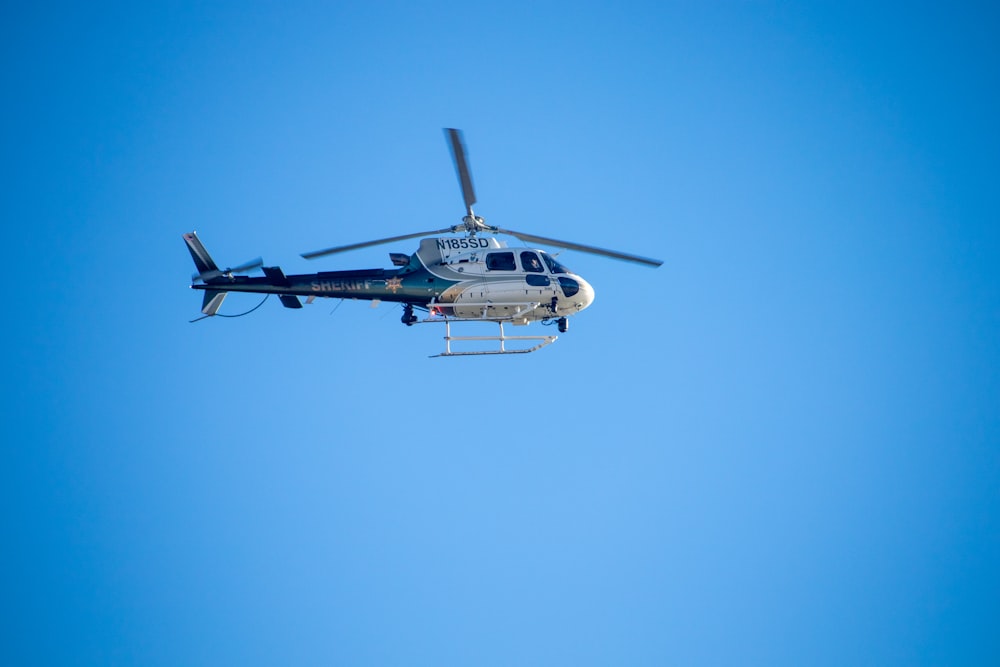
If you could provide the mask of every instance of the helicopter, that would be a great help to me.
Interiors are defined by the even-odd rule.
[[[301,296],[310,304],[317,298],[351,299],[402,304],[401,322],[409,327],[417,323],[444,323],[445,351],[434,356],[452,356],[531,353],[557,340],[555,335],[507,335],[503,325],[522,326],[534,322],[556,326],[560,334],[568,332],[568,319],[594,302],[594,288],[545,250],[526,247],[512,248],[492,235],[507,235],[528,243],[580,251],[653,267],[661,266],[662,260],[491,226],[473,212],[477,202],[462,131],[445,127],[445,135],[457,173],[466,211],[461,224],[436,230],[417,232],[303,253],[301,257],[310,260],[358,249],[423,237],[414,254],[388,253],[394,268],[328,271],[287,276],[279,266],[265,267],[261,258],[230,268],[220,269],[194,231],[182,234],[197,269],[190,287],[204,292],[200,320],[217,314],[228,292],[276,295],[285,308],[302,309]],[[491,322],[500,326],[498,336],[452,336],[451,324],[469,322]],[[484,348],[483,341],[496,343],[496,348],[452,350],[452,342],[475,342]],[[261,268],[264,277],[240,275]],[[440,235],[465,233],[460,237]]]

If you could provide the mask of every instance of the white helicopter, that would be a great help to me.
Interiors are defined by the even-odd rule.
[[[525,242],[572,249],[657,268],[663,261],[572,242],[567,242],[488,225],[472,211],[476,200],[461,131],[448,128],[446,132],[467,211],[460,225],[437,230],[418,232],[304,253],[303,258],[312,259],[357,249],[432,235],[465,233],[464,237],[423,238],[415,254],[389,253],[395,269],[345,270],[286,276],[279,267],[263,267],[264,278],[236,275],[262,266],[261,259],[232,269],[220,270],[194,232],[183,235],[198,270],[190,287],[204,291],[203,316],[215,316],[227,292],[275,293],[287,308],[301,308],[301,295],[310,303],[317,297],[395,302],[403,304],[402,322],[409,326],[419,322],[445,324],[445,350],[439,356],[530,353],[556,341],[557,335],[507,336],[503,324],[518,326],[538,321],[556,325],[560,333],[568,331],[568,318],[589,306],[595,297],[591,285],[543,250],[528,248],[510,249],[505,242],[480,234],[505,234]],[[452,336],[452,322],[492,322],[499,325],[499,336]],[[497,348],[453,351],[452,342],[496,342]],[[421,310],[427,314],[422,320],[413,311]]]

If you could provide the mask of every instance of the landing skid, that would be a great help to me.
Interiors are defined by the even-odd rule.
[[[452,336],[450,331],[451,325],[451,319],[444,319],[428,318],[421,322],[441,322],[445,324],[446,333],[444,338],[445,342],[445,351],[437,355],[431,355],[431,358],[455,356],[470,356],[508,354],[523,354],[533,352],[554,342],[559,337],[554,335],[522,336],[509,336],[504,333],[504,321],[497,321],[500,331],[498,336]],[[451,345],[453,341],[463,342],[476,341],[494,341],[498,343],[498,348],[490,350],[453,351]],[[539,341],[534,346],[525,348],[507,349],[506,345],[507,341]]]

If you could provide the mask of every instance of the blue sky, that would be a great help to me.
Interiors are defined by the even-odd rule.
[[[494,3],[175,3],[2,9],[3,181],[0,204],[7,242],[7,343],[2,354],[2,662],[27,665],[595,664],[982,665],[1000,660],[1000,344],[1000,238],[994,180],[1000,172],[997,11],[986,3]],[[442,331],[400,325],[397,307],[325,302],[294,312],[270,302],[247,318],[190,323],[201,301],[187,286],[193,268],[180,234],[195,229],[220,264],[235,264],[259,255],[289,272],[389,266],[387,252],[412,252],[411,241],[306,263],[303,251],[456,224],[464,211],[441,127],[464,128],[479,201],[475,211],[495,225],[663,258],[656,270],[566,251],[559,258],[594,284],[597,300],[554,345],[534,355],[438,360]],[[235,314],[257,303],[234,294],[222,311]]]

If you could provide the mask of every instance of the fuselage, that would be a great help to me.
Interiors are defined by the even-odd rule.
[[[517,324],[572,315],[589,306],[594,298],[594,290],[582,277],[571,272],[544,251],[526,248],[510,248],[494,237],[471,236],[462,238],[442,237],[423,239],[417,252],[396,262],[400,268],[333,271],[285,276],[278,268],[265,267],[265,277],[225,276],[191,286],[198,289],[344,299],[376,300],[408,304],[445,317],[513,322]]]

